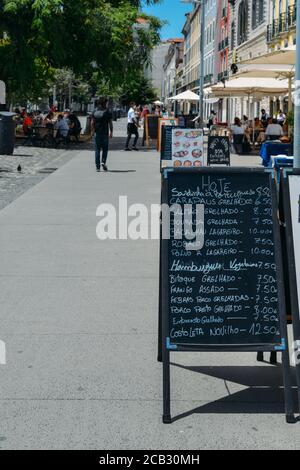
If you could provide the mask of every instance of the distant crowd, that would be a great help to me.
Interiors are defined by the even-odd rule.
[[[289,142],[288,131],[288,127],[286,121],[287,117],[282,110],[279,111],[276,117],[269,116],[265,109],[261,109],[261,117],[257,117],[251,120],[245,115],[242,118],[236,117],[233,124],[228,126],[228,130],[232,138],[233,143],[236,149],[237,153],[246,153],[251,151],[251,145],[258,146],[264,142],[269,140],[273,141],[277,140]],[[216,113],[213,110],[209,119],[208,126],[212,131],[218,124],[216,117]]]
[[[35,130],[39,128],[56,129],[56,137],[68,138],[75,137],[76,141],[79,141],[80,134],[82,129],[81,124],[75,112],[67,109],[62,113],[58,113],[54,108],[45,114],[39,110],[33,111],[29,111],[25,108],[17,108],[14,110],[15,114],[15,120],[17,125],[22,126],[23,132],[25,136],[29,136],[33,134]]]

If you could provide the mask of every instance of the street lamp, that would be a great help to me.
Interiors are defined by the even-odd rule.
[[[188,4],[201,5],[200,24],[200,64],[199,75],[200,73],[199,80],[199,108],[200,126],[203,127],[204,123],[204,70],[205,36],[205,0],[181,0],[182,3]]]
[[[297,0],[297,13],[296,36],[296,42],[297,46],[296,51],[296,62],[295,85],[295,111],[294,134],[294,167],[300,169],[300,0]]]

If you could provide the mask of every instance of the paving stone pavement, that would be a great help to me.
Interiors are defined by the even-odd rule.
[[[281,368],[258,362],[254,353],[178,353],[172,360],[172,411],[176,419],[171,426],[162,425],[162,380],[161,365],[157,363],[157,321],[159,245],[157,240],[141,241],[125,240],[101,241],[96,238],[96,208],[102,202],[109,202],[117,207],[119,196],[126,194],[129,201],[149,205],[160,201],[160,164],[157,152],[124,153],[113,148],[123,145],[126,132],[126,119],[116,125],[116,143],[112,142],[108,173],[95,173],[92,152],[82,148],[69,151],[18,147],[14,156],[0,156],[0,168],[11,172],[0,174],[0,207],[8,206],[0,212],[0,281],[1,303],[0,315],[1,337],[7,348],[7,365],[0,368],[0,449],[287,449],[300,449],[300,431],[298,425],[290,426],[285,423],[283,402]],[[262,164],[257,156],[233,156],[233,165],[254,166]],[[59,168],[51,176],[39,172],[46,168]],[[23,167],[21,174],[16,171],[19,164]]]
[[[78,154],[78,149],[71,150],[29,147],[17,146],[13,155],[0,155],[0,210],[8,205],[29,189],[40,182],[49,175],[52,169],[57,169],[66,163],[71,159]],[[17,169],[20,164],[22,171],[19,173]]]

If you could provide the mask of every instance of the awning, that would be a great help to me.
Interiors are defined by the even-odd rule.
[[[184,92],[175,96],[168,98],[168,100],[173,101],[181,101],[194,102],[198,102],[199,100],[199,95],[190,90],[188,90]]]
[[[231,77],[232,80],[240,78],[263,78],[267,79],[270,78],[274,78],[280,80],[288,80],[288,97],[289,103],[288,107],[290,111],[292,108],[292,93],[293,83],[295,75],[295,66],[287,64],[245,64],[240,66],[237,74]]]
[[[296,61],[296,46],[291,46],[286,48],[274,51],[254,59],[249,59],[245,61],[240,62],[240,64],[262,64],[267,65],[271,64],[284,65],[282,64],[291,65],[295,65]]]
[[[279,64],[256,64],[250,63],[248,64],[244,64],[240,66],[237,75],[232,75],[231,79],[235,79],[243,77],[260,78],[272,78],[281,79],[283,78],[287,79],[295,76],[295,65]]]
[[[208,104],[214,104],[218,102],[219,100],[219,98],[214,98],[214,97],[212,98],[204,98],[204,102]]]
[[[224,83],[218,83],[206,91],[216,97],[241,97],[254,96],[256,97],[284,95],[288,93],[289,87],[287,80],[278,80],[274,78],[251,78],[241,77],[237,78],[232,78]]]

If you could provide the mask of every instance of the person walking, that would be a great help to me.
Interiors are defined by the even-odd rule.
[[[95,157],[96,169],[99,173],[102,165],[103,170],[108,171],[107,164],[106,166],[107,161],[109,146],[109,138],[113,138],[113,124],[112,115],[107,107],[107,99],[103,99],[98,102],[96,110],[93,112],[92,116],[91,125],[92,133],[95,137]],[[102,152],[102,161],[101,158],[101,150]]]
[[[139,125],[137,120],[136,111],[136,106],[134,102],[130,102],[130,108],[128,112],[127,136],[127,138],[125,147],[125,151],[132,151],[130,150],[129,146],[132,134],[133,135],[135,136],[132,149],[136,151],[138,151],[137,146],[136,148],[139,137],[139,134],[138,129]]]

